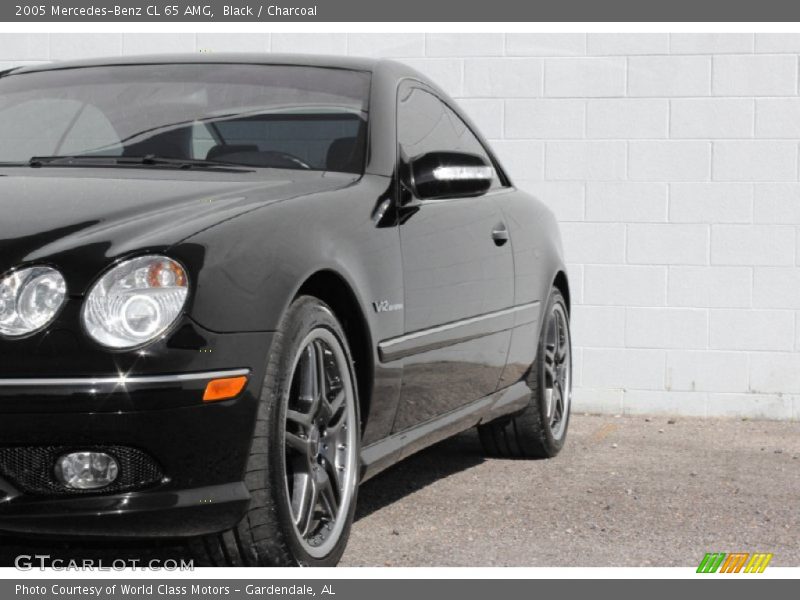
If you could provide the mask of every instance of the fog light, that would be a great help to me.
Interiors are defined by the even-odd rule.
[[[68,488],[82,490],[92,490],[104,488],[114,482],[118,474],[118,465],[116,460],[106,453],[85,451],[66,454],[57,459],[55,466],[55,474],[57,479]]]

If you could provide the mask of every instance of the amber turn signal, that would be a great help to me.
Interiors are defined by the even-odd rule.
[[[205,390],[203,398],[203,402],[211,402],[229,399],[233,398],[240,394],[247,382],[247,376],[240,376],[236,377],[216,379],[209,382]]]

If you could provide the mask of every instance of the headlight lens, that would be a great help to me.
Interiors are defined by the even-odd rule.
[[[166,331],[180,315],[184,307],[188,293],[188,278],[182,266],[173,260],[162,256],[143,256],[123,262],[110,270],[93,286],[84,304],[82,316],[85,328],[91,337],[104,346],[120,349],[140,346],[156,339]]]
[[[14,338],[29,335],[46,327],[56,316],[66,297],[66,284],[62,275],[55,269],[43,266],[34,266],[10,273],[0,280],[0,336]]]

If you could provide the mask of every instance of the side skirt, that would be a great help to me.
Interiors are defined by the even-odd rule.
[[[528,404],[531,391],[523,380],[462,407],[362,448],[361,454],[362,472],[361,480],[365,481],[407,457],[430,446],[479,424],[491,421],[502,416],[515,413],[525,408]]]

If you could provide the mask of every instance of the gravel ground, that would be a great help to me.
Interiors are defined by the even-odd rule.
[[[800,567],[800,423],[654,417],[573,416],[566,447],[556,459],[541,461],[484,459],[474,430],[417,454],[363,485],[360,493],[358,515],[342,565],[351,566],[696,566],[706,551],[774,552],[773,565]]]

